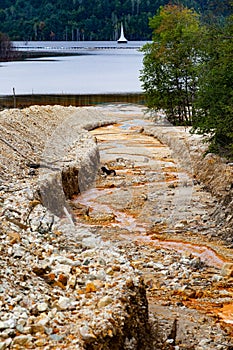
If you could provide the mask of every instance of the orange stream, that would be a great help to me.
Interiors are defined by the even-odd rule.
[[[181,253],[187,253],[200,258],[204,262],[209,266],[213,266],[221,270],[226,262],[231,262],[211,248],[206,245],[186,242],[184,241],[155,239],[147,234],[146,224],[138,222],[136,218],[123,210],[112,210],[110,206],[98,203],[97,198],[101,196],[111,194],[112,192],[121,189],[113,188],[94,188],[78,196],[77,201],[95,210],[99,210],[101,209],[106,212],[114,212],[116,222],[106,223],[107,226],[117,226],[128,230],[129,234],[120,235],[123,239],[138,241],[140,244],[151,245],[159,249],[165,249],[174,250]],[[205,307],[205,309],[220,317],[223,321],[231,326],[233,325],[233,303],[229,303],[219,307],[211,307],[211,303],[207,302],[208,306]],[[174,176],[173,173],[176,169],[173,167],[163,169],[166,170],[170,176]],[[108,128],[108,133],[115,128],[121,124]],[[198,308],[195,300],[193,300],[193,307]],[[151,147],[156,147],[154,139]],[[102,141],[108,141],[105,137]],[[134,142],[138,142],[138,140],[133,140]],[[106,132],[102,134],[106,136]],[[133,234],[129,232],[136,232]],[[140,140],[141,143],[144,140]],[[117,137],[118,132],[116,134]]]
[[[132,239],[145,243],[143,244],[149,244],[159,248],[174,250],[181,253],[190,253],[199,258],[208,265],[221,269],[225,263],[230,262],[215,251],[215,250],[205,245],[201,245],[182,241],[170,240],[166,240],[154,239],[146,235],[146,229],[145,225],[137,223],[136,218],[124,212],[114,210],[115,218],[115,223],[108,223],[108,226],[116,226],[128,229],[130,231],[138,231],[142,233],[141,235],[129,235],[128,237],[125,235],[121,235],[125,238]],[[86,205],[94,209],[103,209],[107,212],[112,212],[111,208],[105,204],[96,203],[96,199],[100,196],[112,193],[113,189],[105,188],[107,189],[101,189],[95,188],[85,192],[83,195],[79,195],[78,200],[79,203]],[[114,191],[119,189],[114,188]]]
[[[159,248],[169,249],[174,250],[181,253],[186,253],[184,252],[190,253],[195,256],[198,257],[209,266],[214,266],[217,268],[221,269],[228,260],[227,260],[210,247],[204,245],[200,245],[192,243],[188,243],[183,241],[167,240],[163,240],[157,239],[153,240],[149,237],[142,237],[142,236],[137,238],[140,240],[145,242],[150,240],[150,244]]]

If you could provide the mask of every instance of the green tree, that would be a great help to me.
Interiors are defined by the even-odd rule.
[[[193,106],[193,102],[197,88],[197,69],[200,58],[200,53],[198,48],[199,38],[202,31],[198,14],[192,10],[186,8],[181,5],[169,5],[159,8],[157,14],[148,22],[153,32],[153,39],[152,43],[146,44],[142,50],[144,53],[143,67],[140,77],[145,94],[148,108],[155,111],[163,109],[167,116],[168,120],[175,124],[190,124],[195,111]]]
[[[207,139],[210,143],[209,151],[217,153],[233,159],[233,75],[233,16],[231,16],[224,27],[211,27],[208,32],[204,41],[203,49],[206,53],[206,60],[201,67],[200,71],[199,88],[197,96],[196,105],[197,112],[193,122],[193,130],[202,134],[207,135]]]

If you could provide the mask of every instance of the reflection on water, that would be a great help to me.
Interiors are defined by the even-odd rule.
[[[128,41],[127,44],[119,44],[115,41],[16,41],[12,43],[14,47],[25,51],[29,50],[51,52],[83,52],[83,51],[87,52],[94,53],[98,50],[102,51],[109,49],[114,50],[125,49],[123,50],[138,49],[140,48],[147,42],[143,41]]]
[[[130,92],[140,92],[142,91],[139,79],[140,70],[142,67],[142,60],[143,56],[136,47],[127,46],[127,48],[118,48],[112,49],[108,47],[104,49],[91,47],[93,48],[88,47],[76,56],[56,57],[56,50],[50,50],[55,53],[53,57],[14,62],[7,62],[1,63],[0,70],[1,75],[0,88],[0,95],[12,94],[13,86],[17,94],[64,93],[80,94]],[[67,52],[67,48],[60,47],[60,51]],[[32,44],[28,43],[28,47]],[[49,51],[48,45],[47,51]]]

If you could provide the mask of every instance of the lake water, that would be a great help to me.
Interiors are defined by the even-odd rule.
[[[0,95],[11,95],[14,87],[16,94],[34,94],[47,93],[68,94],[117,93],[142,92],[139,77],[143,56],[139,49],[146,42],[130,42],[120,45],[115,42],[14,42],[14,46],[23,50],[53,52],[54,56],[15,62],[6,62],[0,63]],[[59,52],[77,54],[77,56],[55,56]]]

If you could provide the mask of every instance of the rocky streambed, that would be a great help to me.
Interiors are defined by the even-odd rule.
[[[38,106],[1,112],[1,184],[1,211],[0,340],[0,349],[154,349],[230,349],[232,330],[232,262],[231,236],[232,166],[211,155],[203,161],[202,152],[204,147],[199,137],[190,135],[185,129],[166,126],[147,120],[141,107],[130,105],[87,108]],[[100,170],[100,165],[115,169],[116,176],[103,174]]]

